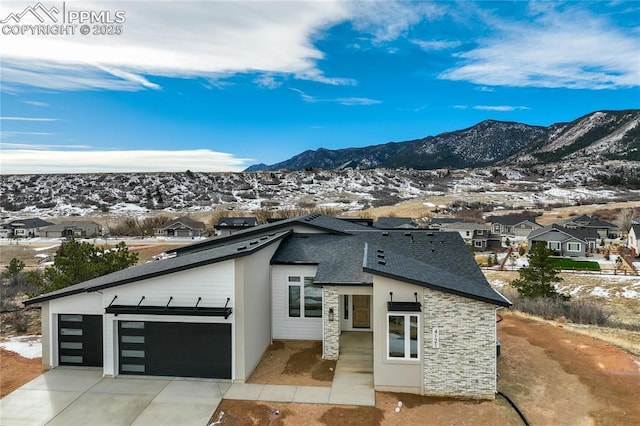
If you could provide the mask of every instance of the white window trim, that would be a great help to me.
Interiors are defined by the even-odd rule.
[[[420,349],[422,337],[420,322],[420,318],[421,316],[419,312],[389,312],[387,313],[385,329],[386,327],[386,361],[411,361],[413,362],[421,360],[421,353]],[[405,320],[404,322],[405,326],[405,357],[389,357],[389,316],[404,316]],[[417,343],[416,341],[417,358],[410,358],[411,353],[410,326],[410,317],[414,315],[417,319]]]
[[[306,316],[305,293],[305,279],[311,279],[313,283],[313,277],[299,276],[288,276],[287,281],[287,318],[295,320],[298,319],[316,320],[322,318],[322,311],[320,316]],[[289,303],[289,287],[299,287],[299,301],[300,305],[299,308],[300,316],[291,316],[290,313],[291,311]]]
[[[548,241],[547,243],[547,247],[552,250],[561,250],[562,246],[561,242],[557,241]],[[551,247],[552,243],[558,245],[555,247]]]
[[[567,251],[574,252],[581,252],[582,250],[582,244],[579,242],[568,242],[567,245]],[[574,244],[578,246],[578,249],[574,250],[575,249],[571,249],[571,245],[573,245]]]
[[[475,240],[474,242],[474,246],[477,247],[483,247],[484,245],[483,246],[483,241]]]

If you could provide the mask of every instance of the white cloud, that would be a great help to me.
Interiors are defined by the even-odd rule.
[[[68,8],[79,10],[125,10],[126,18],[121,35],[101,36],[79,34],[60,36],[1,35],[0,54],[3,60],[3,86],[8,89],[25,85],[62,90],[108,89],[125,90],[155,89],[159,87],[153,76],[183,77],[208,76],[216,78],[241,73],[281,73],[329,84],[353,84],[353,80],[337,76],[325,76],[316,64],[324,55],[312,44],[321,31],[349,17],[348,4],[339,1],[271,2],[261,1],[217,2],[187,1],[183,2],[153,1],[121,2],[79,2],[68,3]],[[25,2],[1,2],[0,17],[23,10]]]
[[[518,110],[529,110],[530,108],[523,106],[497,105],[499,106],[478,105],[473,107],[473,109],[487,111],[508,112]]]
[[[418,46],[422,49],[426,51],[435,51],[451,49],[458,47],[463,43],[457,41],[435,40],[428,41],[420,40],[412,40],[411,42]]]
[[[237,158],[230,154],[203,149],[199,150],[163,151],[142,150],[120,151],[102,151],[70,150],[2,149],[2,174],[48,173],[125,172],[183,171],[187,169],[197,172],[242,171],[252,159]]]
[[[611,26],[603,17],[598,17],[577,8],[579,4],[562,12],[551,9],[548,5],[533,10],[536,16],[533,21],[512,23],[493,21],[498,31],[493,37],[479,41],[479,47],[458,55],[461,64],[440,74],[441,79],[469,81],[476,84],[490,86],[533,87],[587,89],[601,89],[640,86],[639,47],[637,35],[632,31],[624,32]]]
[[[54,122],[59,120],[57,118],[53,118],[31,117],[9,116],[2,116],[1,115],[0,120],[5,121],[22,121],[43,122]]]
[[[295,88],[291,88],[291,90],[299,94],[302,100],[308,103],[335,103],[347,106],[365,106],[378,104],[382,103],[382,101],[374,99],[359,97],[349,97],[327,98],[319,98],[309,95],[301,90]]]
[[[391,41],[407,34],[410,27],[421,22],[425,19],[432,19],[441,17],[445,12],[445,8],[437,2],[412,2],[389,0],[383,1],[361,1],[347,2],[353,15],[352,24],[355,30],[371,34],[375,43]]]
[[[49,107],[50,105],[44,102],[36,101],[23,101],[23,103],[28,105],[40,107]]]
[[[273,75],[269,74],[262,74],[254,79],[254,83],[263,88],[268,89],[275,89],[279,87],[283,84],[283,81],[276,79]]]

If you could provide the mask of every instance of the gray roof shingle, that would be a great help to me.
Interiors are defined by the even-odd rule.
[[[391,251],[372,246],[366,245],[364,257],[364,270],[373,274],[396,279],[413,284],[483,301],[501,306],[509,307],[511,303],[499,293],[490,287],[487,282],[481,283],[468,280],[453,273]]]

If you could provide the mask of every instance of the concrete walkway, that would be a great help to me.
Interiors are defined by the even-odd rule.
[[[58,367],[43,374],[0,400],[0,426],[34,426],[39,425],[58,426],[111,425],[156,426],[169,425],[173,426],[206,425],[222,399],[370,406],[375,406],[375,392],[373,388],[372,334],[364,332],[342,332],[340,353],[331,387],[272,385],[238,383],[201,379],[133,377],[102,378],[102,368],[88,368]]]
[[[312,403],[325,404],[369,406],[375,406],[375,392],[373,388],[373,348],[372,333],[362,332],[342,332],[341,337],[339,358],[331,387],[280,385],[274,385],[239,383],[232,384],[224,396],[225,399],[249,400],[280,402]]]
[[[231,383],[201,379],[147,378],[102,378],[102,369],[58,367],[41,375],[0,400],[0,425],[7,426],[62,425],[66,426],[81,425],[155,425],[206,425]]]

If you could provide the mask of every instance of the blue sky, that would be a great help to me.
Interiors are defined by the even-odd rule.
[[[122,11],[121,35],[52,35],[8,34],[36,21],[26,14],[18,24],[10,20],[0,25],[1,89],[1,174],[152,171],[214,171],[241,170],[255,162],[279,162],[307,149],[351,147],[414,139],[469,127],[487,118],[541,125],[570,120],[596,110],[640,108],[640,1],[533,2],[515,1],[448,2],[247,1],[211,2],[144,1],[96,2],[65,1],[63,10],[106,11]],[[37,2],[1,2],[0,20],[5,20]],[[63,2],[41,1],[46,10],[62,10]]]

